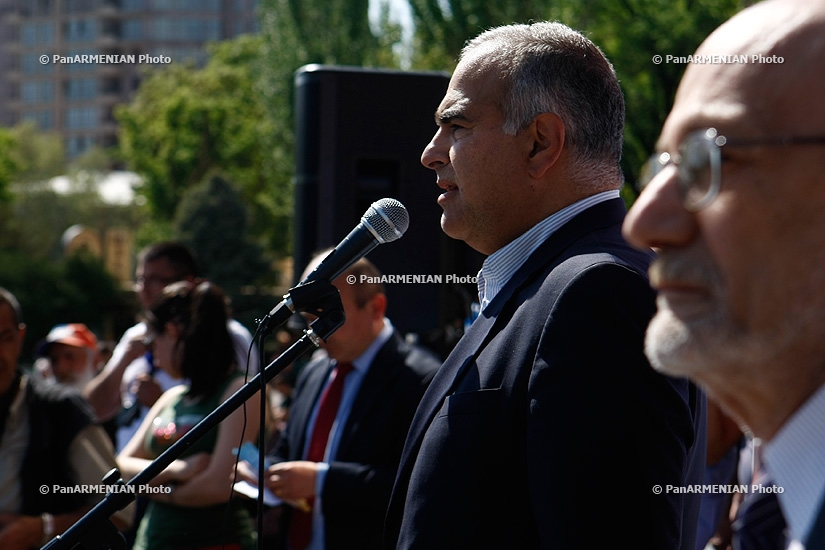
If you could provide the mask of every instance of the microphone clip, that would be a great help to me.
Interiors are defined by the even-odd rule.
[[[332,317],[336,317],[334,310],[340,310],[341,318],[337,328],[344,322],[345,316],[338,289],[331,282],[324,280],[315,280],[310,282],[293,287],[288,293],[284,295],[282,301],[260,321],[257,331],[257,335],[264,336],[270,334],[273,330],[287,321],[292,314],[302,312],[308,313],[322,318],[326,312]]]

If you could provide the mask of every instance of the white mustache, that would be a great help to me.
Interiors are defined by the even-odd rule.
[[[680,252],[662,252],[651,264],[649,270],[650,283],[655,289],[665,282],[676,282],[717,289],[722,288],[721,279],[715,266],[705,258],[694,252],[678,251]]]

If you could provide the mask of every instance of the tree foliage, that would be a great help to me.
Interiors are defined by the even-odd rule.
[[[57,134],[39,132],[35,124],[27,121],[12,128],[0,128],[0,204],[7,204],[12,201],[11,184],[23,184],[33,182],[41,182],[62,173],[66,165],[62,142]]]
[[[59,261],[32,258],[22,252],[0,250],[0,285],[14,293],[20,302],[27,327],[26,339],[23,350],[23,363],[32,362],[37,341],[44,338],[54,324],[77,322],[85,323],[101,338],[114,339],[133,322],[134,305],[105,270],[100,260],[81,253]]]
[[[217,175],[213,175],[188,191],[181,202],[175,222],[175,237],[190,246],[198,259],[201,275],[221,286],[233,302],[236,314],[243,318],[247,326],[252,326],[252,321],[266,312],[268,301],[262,300],[253,301],[245,297],[258,292],[251,284],[266,282],[274,277],[262,248],[248,237],[247,208],[238,192],[228,181]],[[263,304],[263,309],[255,308]]]
[[[214,175],[188,191],[181,202],[175,222],[176,237],[190,246],[198,258],[202,274],[228,291],[239,291],[244,286],[267,272],[268,268],[260,246],[248,238],[247,209],[239,194],[230,183],[220,176]]]
[[[28,257],[38,260],[59,260],[63,254],[61,238],[68,227],[78,224],[99,231],[109,227],[122,226],[133,227],[140,222],[139,213],[131,206],[105,205],[99,195],[93,191],[62,194],[56,192],[44,184],[30,183],[20,185],[11,204],[0,205],[0,249],[20,251]]]
[[[132,103],[117,110],[117,117],[120,123],[121,154],[131,168],[144,178],[144,191],[154,218],[162,222],[172,220],[185,191],[194,186],[213,170],[220,169],[240,187],[244,200],[251,206],[253,231],[275,249],[285,251],[286,241],[283,229],[288,225],[290,200],[288,184],[273,171],[272,143],[275,135],[273,124],[257,86],[252,62],[262,45],[261,36],[243,36],[214,46],[210,60],[203,69],[180,65],[173,65],[149,75],[141,85]]]
[[[64,173],[66,166],[65,154],[62,139],[56,132],[40,132],[34,123],[26,121],[19,124],[12,128],[11,132],[16,142],[12,152],[17,168],[15,175],[15,182],[23,183],[44,181]]]
[[[17,164],[11,152],[16,145],[16,141],[10,131],[0,127],[0,205],[7,203],[11,200],[11,195],[9,189],[18,170]]]
[[[486,0],[408,0],[412,11],[415,28],[413,66],[424,69],[451,70],[465,42],[488,28],[501,25],[547,19],[555,2],[551,0],[516,0],[505,2]]]

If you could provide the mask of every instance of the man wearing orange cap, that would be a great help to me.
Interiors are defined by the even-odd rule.
[[[89,381],[94,377],[97,352],[97,338],[84,324],[74,323],[57,325],[49,333],[40,349],[40,354],[49,359],[50,374],[53,379],[59,383],[64,384],[82,391]]]

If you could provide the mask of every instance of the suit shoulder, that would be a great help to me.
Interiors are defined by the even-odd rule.
[[[441,360],[435,354],[420,346],[412,344],[407,344],[408,348],[405,359],[405,365],[414,373],[422,378],[431,377],[438,369],[441,365]]]
[[[305,365],[301,369],[298,375],[295,383],[296,391],[303,387],[309,377],[314,373],[324,368],[328,365],[330,360],[325,351],[321,350],[316,350],[316,351]]]
[[[28,401],[56,423],[63,423],[83,426],[98,422],[90,406],[76,389],[60,384],[47,384],[31,376],[29,380],[30,387]]]
[[[646,278],[647,270],[654,256],[653,252],[640,250],[627,243],[621,234],[620,226],[607,228],[603,230],[594,232],[589,234],[572,245],[566,255],[566,261],[581,264],[587,264],[612,263],[625,266],[641,274]]]
[[[560,300],[576,299],[579,304],[583,301],[594,306],[608,307],[612,303],[621,308],[628,307],[635,310],[640,307],[646,312],[655,307],[655,292],[650,285],[646,272],[633,265],[617,261],[610,257],[596,255],[588,257],[575,257],[562,264],[547,276],[542,286],[549,289]]]
[[[400,334],[396,332],[386,343],[376,359],[395,364],[397,369],[406,377],[410,376],[420,380],[430,380],[441,364],[441,360],[433,353],[424,347],[408,341]]]

